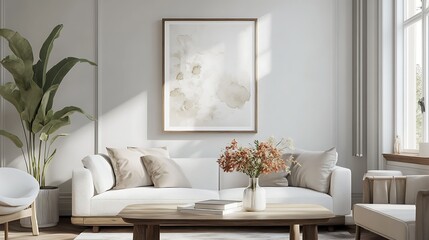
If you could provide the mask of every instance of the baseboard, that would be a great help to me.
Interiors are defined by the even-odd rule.
[[[59,212],[60,216],[71,216],[72,210],[72,195],[69,191],[69,193],[61,193],[60,191],[59,198]]]

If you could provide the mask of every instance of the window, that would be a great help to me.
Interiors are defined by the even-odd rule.
[[[428,105],[429,84],[428,79],[428,38],[429,0],[397,0],[397,55],[397,60],[396,64],[397,68],[397,100],[396,105],[397,115],[396,128],[398,135],[403,138],[403,149],[407,152],[417,151],[419,143],[428,141],[429,132],[428,115],[426,109]]]

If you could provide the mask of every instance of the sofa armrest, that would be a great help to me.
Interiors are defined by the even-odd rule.
[[[333,206],[334,214],[339,215],[347,215],[351,213],[351,173],[350,169],[344,168],[337,165],[333,170],[332,175],[331,173],[330,189],[329,193],[333,200]]]
[[[422,240],[429,239],[429,228],[426,227],[429,226],[429,190],[425,190],[423,191],[419,191],[417,195],[416,204],[416,240]]]
[[[78,170],[74,170],[72,176],[72,216],[90,216],[90,201],[94,194],[94,188],[93,179],[91,173],[88,169],[83,168]]]

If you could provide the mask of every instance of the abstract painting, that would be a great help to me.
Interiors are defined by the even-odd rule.
[[[257,132],[257,77],[256,54],[257,19],[163,19],[163,71],[164,131],[190,131],[213,132]]]

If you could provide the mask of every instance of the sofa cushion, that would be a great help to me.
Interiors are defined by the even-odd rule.
[[[127,149],[140,152],[143,156],[148,155],[153,155],[162,156],[168,158],[170,158],[170,155],[168,150],[167,147],[153,147],[149,148],[145,147],[127,147]]]
[[[266,194],[266,203],[280,203],[297,204],[301,203],[306,204],[317,204],[323,206],[332,211],[333,211],[333,201],[330,195],[309,189],[296,187],[264,187]],[[225,189],[220,191],[219,194],[220,199],[227,200],[242,200],[243,196],[244,188],[233,188],[231,189]]]
[[[287,187],[288,185],[288,181],[286,177],[289,174],[285,172],[279,172],[277,173],[265,174],[261,174],[259,177],[259,185],[262,187]]]
[[[108,156],[96,155],[90,155],[85,157],[82,161],[84,167],[88,169],[91,173],[93,180],[94,186],[97,194],[102,193],[114,187],[115,185],[115,176]]]
[[[108,153],[111,159],[113,169],[115,174],[116,184],[114,189],[118,189],[131,188],[135,187],[153,185],[149,175],[143,165],[141,158],[142,154],[140,152],[126,149],[116,148],[107,148]]]
[[[259,177],[259,182],[260,186],[265,187],[286,187],[290,184],[288,184],[288,179],[286,178],[289,174],[290,173],[285,171],[283,172],[278,172],[267,174],[261,174]],[[283,158],[287,166],[291,165],[293,159],[296,159],[298,155],[290,153],[285,153],[287,154],[283,154],[282,158]]]
[[[330,184],[330,176],[334,167],[336,166],[337,158],[337,153],[335,148],[332,148],[326,151],[306,151],[300,153],[296,160],[300,164],[296,164],[291,167],[290,181],[289,184],[293,186],[308,188],[324,193],[328,193]]]
[[[193,203],[199,201],[210,199],[219,199],[219,195],[218,191],[212,190],[185,188],[157,188],[151,186],[147,187],[143,187],[117,190],[111,190],[95,196],[91,200],[91,216],[116,216],[125,206],[133,204],[178,204]]]
[[[160,188],[170,187],[175,188],[190,188],[191,185],[186,177],[180,168],[175,162],[168,158],[160,156],[152,155],[147,155],[142,157],[143,162],[148,172],[155,187]]]
[[[377,234],[390,239],[407,240],[415,239],[415,205],[389,204],[355,204],[353,210],[353,217],[356,225],[360,226]]]
[[[200,189],[219,190],[219,167],[217,161],[216,163],[217,158],[171,158],[181,169],[191,184],[192,188]]]

